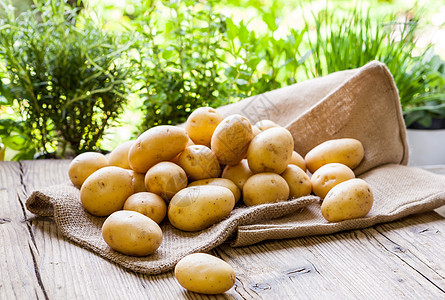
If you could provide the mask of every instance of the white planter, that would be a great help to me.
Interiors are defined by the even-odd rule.
[[[407,136],[409,148],[409,160],[408,164],[414,166],[432,165],[445,164],[445,129],[435,130],[407,129]]]

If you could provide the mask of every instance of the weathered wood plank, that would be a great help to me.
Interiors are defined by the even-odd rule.
[[[438,299],[444,296],[443,285],[443,255],[437,255],[438,248],[444,245],[442,237],[437,240],[437,246],[422,254],[434,237],[427,237],[431,240],[423,242],[415,251],[407,244],[416,245],[416,238],[408,236],[407,240],[398,240],[402,246],[397,245],[379,232],[383,232],[388,236],[406,235],[400,232],[414,232],[418,229],[411,227],[411,223],[420,224],[434,228],[445,221],[440,216],[431,214],[415,216],[409,223],[405,220],[386,224],[381,226],[395,226],[396,230],[379,231],[372,228],[330,235],[269,242],[242,248],[232,248],[225,244],[216,250],[224,259],[231,262],[235,269],[240,283],[237,290],[245,299],[284,299],[295,298],[308,299],[331,298],[348,299],[352,298],[415,299]],[[413,253],[400,255],[397,248],[408,249]]]
[[[188,293],[179,285],[171,272],[157,276],[147,276],[123,270],[122,268],[70,242],[59,233],[53,220],[47,218],[35,217],[31,222],[38,252],[35,254],[43,284],[48,294],[50,299],[66,298],[95,299],[177,299],[185,298],[190,299],[237,299],[236,293],[231,290],[225,295],[214,297],[192,293]],[[64,183],[68,181],[67,172],[69,161],[49,161],[23,161],[23,180],[26,191],[29,193],[36,189],[46,186]]]
[[[387,223],[376,226],[367,230],[375,235],[378,241],[390,252],[406,263],[414,270],[420,273],[445,294],[445,263],[444,259],[445,231],[445,219],[441,216],[434,212],[419,214],[406,218],[396,222]],[[381,234],[375,234],[376,231]]]
[[[45,290],[40,280],[40,274],[36,271],[35,264],[37,263],[34,255],[36,248],[32,237],[30,228],[25,221],[25,215],[24,208],[19,199],[18,191],[20,190],[21,178],[20,164],[16,162],[0,162],[0,279],[0,299],[33,299],[37,298],[42,299],[46,298]]]

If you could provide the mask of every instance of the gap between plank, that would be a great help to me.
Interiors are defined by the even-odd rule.
[[[23,215],[27,230],[30,236],[32,242],[33,248],[29,242],[28,243],[29,250],[32,258],[35,273],[38,284],[44,296],[45,300],[49,300],[48,295],[42,281],[39,268],[37,262],[36,256],[33,249],[39,254],[39,252],[33,231],[30,222],[27,217],[26,210],[24,204],[25,198],[27,194],[27,190],[24,181],[24,177],[23,164],[19,161],[19,166],[20,186],[24,192],[22,193],[17,192],[17,198],[19,202]]]
[[[405,263],[415,271],[418,273],[434,286],[440,290],[441,292],[445,293],[445,290],[439,286],[422,273],[400,256],[396,253],[387,248],[385,245],[376,239],[377,242],[386,250],[394,255],[398,258]],[[392,240],[382,232],[378,230],[378,229],[374,227],[373,229],[375,230],[385,238],[392,243],[397,246],[400,247],[400,245]],[[412,253],[411,254],[415,257],[423,264],[431,270],[441,278],[444,278],[433,269]]]

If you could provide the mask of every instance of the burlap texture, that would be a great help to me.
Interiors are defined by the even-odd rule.
[[[263,119],[270,119],[288,128],[295,138],[295,149],[303,155],[316,145],[328,139],[344,137],[352,137],[361,140],[365,149],[365,158],[355,171],[370,184],[375,198],[374,206],[367,217],[330,224],[321,217],[319,197],[310,196],[279,203],[250,207],[238,206],[226,219],[203,231],[192,233],[176,230],[166,221],[161,224],[164,237],[161,247],[152,255],[140,259],[120,254],[107,247],[101,236],[100,229],[105,218],[94,217],[85,212],[79,200],[79,190],[69,185],[55,186],[33,192],[25,205],[34,214],[53,217],[61,233],[69,239],[107,259],[133,271],[149,274],[158,274],[172,269],[179,259],[190,253],[209,250],[228,240],[234,246],[245,246],[268,239],[279,239],[332,233],[344,230],[363,228],[379,223],[391,221],[415,213],[433,209],[445,204],[445,177],[414,168],[404,166],[408,158],[405,130],[396,88],[391,75],[382,63],[373,62],[359,69],[340,72],[253,97],[218,109],[223,115],[238,113],[245,115],[253,122]]]

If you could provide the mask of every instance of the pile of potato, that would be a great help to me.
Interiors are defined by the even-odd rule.
[[[73,184],[80,189],[80,199],[86,211],[95,216],[107,217],[102,228],[102,234],[105,241],[112,249],[128,255],[145,256],[155,252],[162,242],[162,232],[158,224],[167,216],[171,225],[182,231],[197,231],[205,229],[227,217],[240,200],[247,206],[278,202],[313,194],[322,197],[321,213],[327,221],[334,222],[365,216],[372,207],[373,197],[369,185],[361,179],[356,179],[353,170],[364,158],[364,150],[360,141],[348,138],[327,141],[312,149],[304,158],[294,150],[294,139],[289,131],[269,120],[263,120],[253,125],[243,116],[236,114],[223,118],[214,108],[202,107],[194,111],[187,120],[184,128],[165,125],[152,128],[143,133],[134,141],[125,142],[114,149],[107,157],[101,154],[89,152],[77,156],[69,165],[69,176]],[[233,282],[224,286],[233,286],[234,278],[223,264],[227,280]],[[200,260],[206,261],[206,256],[198,256]]]

